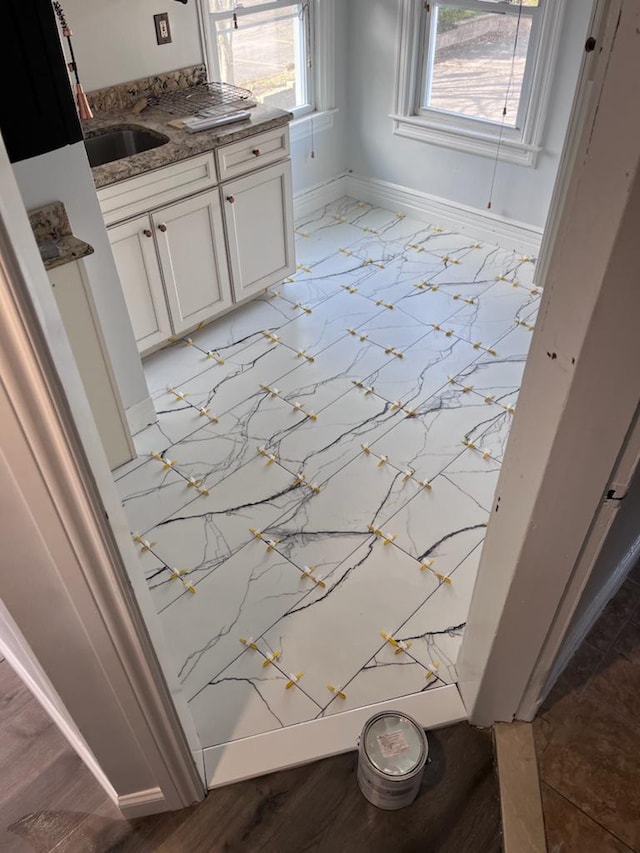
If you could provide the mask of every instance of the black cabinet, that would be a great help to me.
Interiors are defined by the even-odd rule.
[[[0,128],[11,162],[19,161],[54,150],[81,140],[82,134],[57,27],[57,21],[50,0],[2,0],[2,19],[4,26],[1,67],[4,92],[0,94]]]

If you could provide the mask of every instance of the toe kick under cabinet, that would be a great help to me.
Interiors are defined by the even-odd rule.
[[[291,274],[295,269],[291,172],[288,132],[284,126],[100,189],[98,195],[140,354],[146,354],[165,344],[171,335],[181,335],[222,314]]]

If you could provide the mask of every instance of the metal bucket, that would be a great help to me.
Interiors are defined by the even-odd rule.
[[[359,743],[358,784],[363,795],[373,805],[386,810],[396,810],[411,804],[418,794],[428,755],[428,743],[424,731],[415,720],[403,713],[390,711],[377,714],[368,720],[364,727]]]

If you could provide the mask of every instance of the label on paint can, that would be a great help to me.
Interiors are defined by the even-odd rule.
[[[381,753],[384,758],[391,758],[399,754],[408,750],[409,746],[403,732],[397,731],[385,733],[377,736],[377,740]]]

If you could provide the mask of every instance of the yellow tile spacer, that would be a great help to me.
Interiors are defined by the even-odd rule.
[[[332,684],[328,684],[327,689],[333,694],[342,700],[346,700],[346,694],[341,690],[337,688]]]
[[[140,545],[140,553],[144,553],[152,550],[157,543],[154,541],[150,541],[141,537],[140,535],[134,535],[134,541]]]
[[[395,310],[395,306],[393,304],[385,302],[384,300],[380,299],[379,299],[375,301],[375,305],[381,307],[383,307],[389,310]]]
[[[406,482],[414,477],[415,473],[415,470],[409,467],[407,467],[403,472],[405,476],[403,478],[403,482]]]
[[[397,640],[391,635],[385,632],[380,632],[380,635],[390,644],[395,648],[395,654],[400,654],[410,648],[412,644],[410,641],[406,642],[401,640]]]
[[[377,230],[367,227],[363,227],[363,231],[374,235],[378,235],[379,232]]]
[[[262,665],[265,668],[272,664],[280,658],[282,653],[282,649],[279,649],[267,655],[266,655]]]
[[[181,400],[185,400],[189,395],[170,386],[167,389],[168,393],[174,395],[176,399]]]
[[[495,403],[496,398],[495,395],[489,395],[484,398],[484,402],[487,404],[491,404]]]
[[[431,491],[432,489],[432,484],[427,480],[426,479],[422,480],[416,481],[423,489],[427,491]]]
[[[322,578],[318,578],[314,573],[318,568],[315,566],[303,566],[301,570],[301,574],[313,582],[317,586],[321,588],[326,588],[326,583]]]
[[[304,350],[298,350],[296,353],[297,358],[302,358],[306,360],[311,363],[315,362],[315,357],[311,355],[310,355]]]
[[[285,689],[289,689],[293,686],[303,677],[303,673],[300,672],[296,674],[290,674],[290,680],[285,684]]]
[[[313,309],[310,307],[298,302],[293,305],[294,309],[298,309],[303,311],[304,313],[309,314],[313,313]]]
[[[385,354],[390,355],[392,355],[397,358],[402,359],[404,358],[404,354],[401,352],[392,347],[389,347],[385,349]]]
[[[267,546],[267,552],[271,552],[275,550],[278,544],[282,541],[279,539],[271,540],[273,539],[266,539],[268,540],[263,540]]]
[[[249,531],[253,536],[254,538],[259,540],[261,541],[263,540],[262,531],[258,529],[251,527],[250,526]]]
[[[251,637],[247,639],[240,637],[240,642],[245,646],[254,650],[258,651],[258,647],[255,641]]]
[[[173,468],[176,464],[176,461],[163,456],[162,460],[163,464],[163,471],[166,471]]]
[[[431,665],[426,667],[427,671],[426,679],[429,680],[437,677],[437,671],[440,665],[439,661]]]
[[[215,424],[219,423],[219,418],[215,415],[211,413],[209,408],[205,407],[198,409],[199,417],[207,417],[210,422]]]
[[[345,248],[340,248],[339,251],[340,252],[347,256],[351,257],[353,254],[351,251]]]
[[[217,352],[213,351],[206,351],[206,358],[210,360],[215,360],[218,365],[224,365],[225,363],[224,359],[221,358]]]
[[[275,334],[267,330],[266,330],[262,332],[263,336],[268,340],[273,343],[279,343],[280,341],[279,337]]]
[[[417,411],[413,408],[403,407],[402,411],[406,414],[408,418],[416,418],[418,415]]]
[[[193,477],[189,477],[187,480],[187,487],[190,488],[196,488],[200,486],[202,482],[202,479],[197,479]]]
[[[169,578],[172,579],[179,579],[188,574],[189,570],[185,568],[181,568],[183,569],[174,570],[170,573]]]
[[[433,230],[434,233],[443,233],[443,231],[444,229],[438,226],[434,226],[432,230]]]
[[[380,467],[384,465],[388,462],[388,456],[386,455],[381,455],[378,459],[377,466]]]
[[[358,287],[353,285],[341,285],[341,288],[345,290],[347,292],[351,294],[354,294],[358,292]]]

